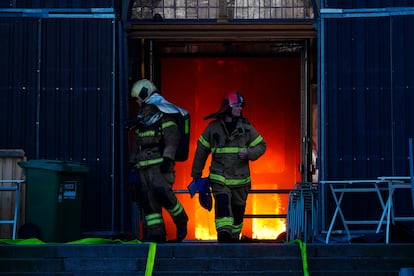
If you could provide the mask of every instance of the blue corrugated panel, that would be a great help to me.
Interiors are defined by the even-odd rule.
[[[68,9],[75,8],[109,8],[114,7],[114,0],[12,0],[8,1],[0,1],[0,8],[70,8]]]
[[[386,47],[388,43],[387,32],[379,32],[382,26],[387,26],[387,19],[359,19],[329,20],[327,27],[328,38],[326,45],[326,112],[327,116],[326,135],[327,150],[326,171],[326,176],[330,178],[369,178],[378,175],[382,164],[391,158],[384,158],[388,153],[380,147],[383,143],[388,144],[387,138],[390,134],[390,123],[384,115],[390,107],[381,107],[381,101],[384,97],[385,90],[390,87],[384,83],[388,78],[383,77],[389,75],[389,52]]]
[[[325,8],[338,8],[345,9],[368,8],[375,8],[396,7],[410,7],[414,6],[414,0],[325,0]]]
[[[111,19],[56,19],[4,18],[0,19],[0,50],[5,58],[0,67],[0,120],[3,135],[0,135],[0,148],[23,148],[28,159],[53,159],[82,162],[90,168],[85,185],[84,231],[112,230],[113,199],[117,193],[113,187],[114,176],[113,169],[115,140],[114,131],[114,98],[115,22]]]
[[[380,176],[409,176],[408,147],[408,138],[414,136],[414,55],[411,49],[414,42],[411,31],[414,27],[414,15],[404,16],[364,17],[330,19],[326,19],[325,34],[325,81],[324,94],[325,104],[322,108],[325,120],[323,124],[325,136],[322,151],[325,158],[321,160],[323,168],[321,177],[325,180],[364,179],[374,179]],[[347,214],[348,219],[357,219],[363,217],[367,219],[378,217],[379,208],[367,208],[356,202],[376,202],[376,197],[369,195],[356,195],[342,203],[342,208]],[[411,200],[406,194],[396,193],[396,213],[407,209]],[[334,204],[329,192],[325,191],[325,211],[328,218],[332,216]],[[352,200],[362,196],[366,201]]]
[[[397,17],[393,17],[391,23],[391,31],[392,63],[392,97],[391,99],[395,141],[394,144],[394,157],[395,161],[394,168],[395,173],[408,175],[409,170],[407,166],[408,154],[408,143],[403,138],[414,136],[414,55],[412,49],[414,42],[412,31],[414,27],[414,16],[401,16]]]
[[[0,119],[1,130],[0,141],[0,148],[31,148],[33,153],[37,145],[34,138],[36,135],[36,106],[35,104],[37,95],[38,75],[36,71],[38,64],[38,44],[36,38],[39,30],[37,20],[31,19],[0,18],[0,50],[3,56],[0,68],[0,110],[1,114]]]
[[[410,16],[397,17],[338,19],[327,20],[326,32],[327,36],[326,45],[326,89],[325,93],[326,105],[326,144],[327,159],[325,160],[326,168],[324,177],[331,179],[358,178],[370,178],[382,175],[408,175],[408,138],[414,134],[412,99],[413,89],[412,80],[414,56],[409,50],[413,40],[408,30],[414,26],[414,17]]]

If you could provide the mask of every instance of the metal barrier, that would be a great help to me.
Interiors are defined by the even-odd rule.
[[[13,218],[11,219],[4,220],[0,220],[0,224],[12,224],[13,226],[12,239],[16,239],[17,225],[19,217],[20,199],[20,184],[26,181],[22,180],[0,180],[0,183],[10,183],[13,185],[9,186],[0,186],[0,192],[15,192],[14,209]]]
[[[253,219],[287,219],[288,215],[289,214],[246,214],[245,213],[244,218]],[[289,189],[253,189],[249,191],[249,194],[289,194],[293,191]],[[189,194],[189,190],[174,190],[175,193],[180,194]]]
[[[297,239],[307,242],[311,241],[316,234],[317,230],[317,221],[316,219],[318,207],[317,200],[317,190],[315,184],[308,182],[302,182],[296,184],[294,189],[290,191],[289,198],[287,220],[287,240],[290,241]]]
[[[329,243],[330,236],[333,232],[333,228],[336,221],[338,219],[343,228],[344,233],[346,234],[349,240],[353,237],[350,233],[354,231],[349,227],[352,225],[366,226],[366,229],[358,231],[367,232],[374,231],[375,233],[379,233],[384,224],[385,226],[385,239],[386,243],[389,243],[390,233],[390,224],[396,221],[414,221],[414,215],[405,217],[396,216],[393,211],[394,207],[393,200],[393,196],[396,189],[411,189],[410,180],[410,176],[381,176],[376,179],[366,180],[349,180],[327,181],[321,181],[321,185],[327,185],[331,192],[336,206],[328,229],[326,233],[326,243]],[[376,195],[381,207],[379,217],[372,219],[354,219],[352,220],[346,217],[342,209],[342,203],[344,196],[351,194],[360,194],[362,193],[371,193]],[[370,225],[376,226],[374,230],[368,229]],[[367,202],[367,204],[372,204],[372,202]]]
[[[253,189],[249,191],[249,194],[288,194],[292,191],[288,189]],[[244,217],[247,218],[287,218],[287,214],[245,214]],[[189,190],[174,190],[175,193],[180,194],[189,194]]]

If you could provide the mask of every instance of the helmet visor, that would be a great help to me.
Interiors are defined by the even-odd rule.
[[[148,88],[144,87],[142,87],[138,95],[138,99],[139,98],[143,101],[145,101],[148,97]]]
[[[240,102],[236,103],[230,104],[230,107],[233,107],[231,108],[236,107],[243,107],[244,106],[244,102]]]

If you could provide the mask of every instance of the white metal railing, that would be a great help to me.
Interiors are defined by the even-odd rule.
[[[325,243],[329,243],[330,237],[334,231],[334,226],[338,218],[339,224],[343,227],[338,232],[344,232],[350,241],[353,230],[349,227],[352,225],[358,225],[362,227],[366,226],[365,229],[359,230],[359,232],[367,232],[372,231],[372,226],[375,226],[374,232],[379,233],[385,224],[385,241],[389,244],[390,234],[390,224],[396,221],[414,221],[414,211],[412,216],[404,217],[397,217],[394,212],[393,196],[396,189],[411,189],[410,180],[410,176],[381,176],[376,179],[364,180],[349,180],[327,181],[320,181],[321,185],[326,186],[330,190],[335,203],[335,211],[330,219],[329,228],[327,229]],[[362,193],[370,193],[376,195],[380,206],[379,217],[360,219],[350,219],[345,216],[342,204],[344,197]],[[374,202],[366,202],[367,207],[372,209]],[[359,200],[355,197],[352,197],[352,200]],[[370,212],[371,215],[375,212]]]

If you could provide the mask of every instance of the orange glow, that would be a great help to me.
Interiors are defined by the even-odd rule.
[[[214,213],[213,211],[209,212],[201,207],[197,204],[195,208],[195,219],[196,223],[195,228],[195,239],[198,240],[212,240],[216,239],[216,234],[214,220]]]
[[[290,189],[302,178],[297,168],[300,161],[300,57],[269,57],[265,58],[165,58],[161,59],[161,81],[160,90],[167,99],[189,110],[191,117],[190,158],[185,162],[178,162],[176,166],[176,181],[172,189],[186,191],[191,179],[191,167],[198,138],[208,123],[203,117],[218,110],[223,97],[231,91],[239,90],[246,99],[246,105],[242,113],[263,136],[267,144],[267,151],[259,160],[251,162],[252,182],[252,189]],[[216,240],[216,233],[214,219],[214,209],[210,212],[203,209],[198,202],[198,195],[191,199],[188,193],[179,193],[178,197],[189,215],[189,231],[187,239],[192,240]],[[288,199],[287,194],[256,194],[250,193],[248,200],[245,214],[286,214]],[[260,239],[274,239],[285,230],[285,219],[245,218],[242,234],[249,238]],[[169,216],[165,214],[168,236],[169,240],[175,237],[175,228]],[[208,176],[209,159],[202,175]]]

